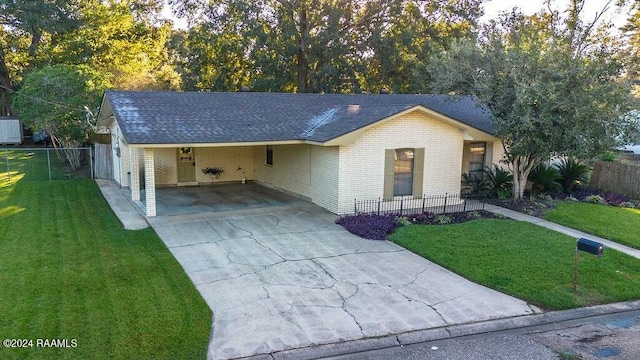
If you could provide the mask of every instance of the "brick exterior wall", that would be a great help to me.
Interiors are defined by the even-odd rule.
[[[460,129],[416,111],[386,122],[365,131],[353,145],[340,146],[339,193],[338,214],[353,212],[354,199],[364,200],[383,198],[385,149],[408,148],[425,148],[425,165],[423,177],[423,194],[428,195],[441,195],[447,193],[459,193],[460,186],[463,145],[463,134]]]
[[[141,199],[140,192],[140,173],[139,168],[140,162],[139,149],[135,148],[129,149],[130,159],[130,169],[135,169],[131,171],[131,181],[130,188],[132,196],[132,201],[138,201]]]
[[[146,216],[151,217],[156,216],[156,195],[155,186],[156,188],[155,172],[154,149],[150,148],[145,148],[143,152],[144,159],[145,179],[145,208]]]
[[[230,181],[239,182],[243,177],[247,180],[252,180],[255,178],[254,173],[254,148],[249,146],[241,146],[237,147],[195,148],[196,164],[196,180],[201,183],[211,183],[212,180],[210,176],[203,173],[202,169],[208,167],[218,167],[225,170],[217,180],[214,176],[213,182],[226,182]],[[175,154],[177,150],[173,149]]]
[[[195,158],[196,164],[195,169],[196,181],[200,183],[211,183],[212,180],[210,176],[202,173],[202,169],[208,167],[219,167],[225,169],[219,179],[214,178],[213,181],[218,182],[241,181],[243,177],[247,180],[252,180],[255,178],[254,163],[254,148],[249,146],[242,146],[239,147],[194,148]],[[157,148],[155,151],[156,184],[163,186],[174,185],[178,184],[177,161],[177,148]],[[242,171],[237,169],[242,167]]]
[[[508,168],[506,164],[501,161],[504,160],[504,150],[502,144],[500,140],[497,140],[493,142],[493,156],[492,163],[497,165],[505,169]]]
[[[259,146],[254,149],[255,179],[265,185],[290,192],[315,203],[333,212],[337,212],[338,198],[338,175],[339,171],[338,160],[339,147],[326,147],[304,144],[306,145],[279,145],[273,146],[273,166],[266,165],[266,146]]]
[[[161,185],[173,185],[177,184],[177,148],[156,148],[154,151],[154,163],[156,180],[156,184]]]

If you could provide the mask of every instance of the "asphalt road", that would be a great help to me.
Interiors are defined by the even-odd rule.
[[[572,359],[591,360],[600,359],[633,360],[640,359],[640,310],[598,316],[550,324],[430,342],[326,358],[333,360],[357,360],[362,359],[383,360],[407,360],[444,359],[449,360],[522,359],[543,360]]]

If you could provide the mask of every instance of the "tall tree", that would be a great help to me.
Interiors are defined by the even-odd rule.
[[[417,64],[461,33],[467,34],[475,25],[482,12],[480,6],[483,0],[439,0],[430,2],[407,0],[265,0],[258,1],[239,0],[171,0],[178,14],[190,18],[195,25],[186,33],[184,45],[178,48],[177,58],[196,67],[182,71],[185,84],[195,85],[197,89],[220,90],[234,90],[247,83],[258,90],[270,91],[325,92],[355,92],[390,85],[399,91],[414,91],[421,83],[412,80],[416,74]]]
[[[60,64],[30,71],[26,76],[22,86],[15,98],[15,107],[24,124],[35,129],[45,129],[52,137],[54,143],[63,146],[69,163],[74,170],[80,166],[80,152],[68,148],[77,148],[85,141],[87,133],[87,127],[85,107],[95,108],[99,103],[103,92],[110,87],[107,76],[83,65],[64,65]]]
[[[57,0],[0,0],[0,116],[12,116],[13,112],[9,95],[14,89],[14,77],[37,62],[41,45],[44,39],[52,35],[60,34],[72,30],[78,26],[77,15],[79,7],[77,1]],[[21,60],[12,64],[7,63],[8,58]]]
[[[640,2],[635,2],[633,6],[631,15],[626,24],[623,28],[623,32],[626,38],[626,46],[622,51],[625,61],[627,78],[633,83],[633,91],[636,98],[640,99]]]
[[[369,22],[361,41],[365,44],[362,54],[363,64],[366,68],[361,79],[364,88],[388,88],[393,91],[402,93],[427,92],[430,80],[428,73],[421,71],[429,61],[431,57],[447,49],[454,40],[469,36],[477,28],[479,19],[482,14],[482,0],[459,1],[455,0],[435,0],[431,1],[403,1],[386,17],[375,17],[373,21]]]
[[[626,132],[633,128],[620,116],[627,107],[629,88],[620,79],[622,68],[612,49],[606,48],[606,42],[595,43],[590,40],[590,26],[580,27],[574,15],[579,14],[580,1],[574,0],[566,18],[556,13],[545,12],[529,17],[516,12],[505,14],[497,21],[491,23],[476,41],[462,42],[436,60],[431,69],[436,91],[449,91],[475,95],[492,113],[497,136],[501,138],[507,162],[514,174],[513,194],[515,200],[521,199],[529,174],[533,168],[553,155],[563,155],[586,158],[598,155],[612,148],[627,135],[637,135]]]
[[[133,90],[148,89],[179,89],[178,75],[168,65],[168,56],[166,44],[171,33],[171,24],[159,18],[162,2],[157,0],[85,0],[85,6],[79,15],[80,25],[77,29],[62,36],[51,50],[51,59],[52,63],[85,64],[96,70],[111,74],[113,84],[116,88]]]

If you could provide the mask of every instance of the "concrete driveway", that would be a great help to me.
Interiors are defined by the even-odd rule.
[[[499,318],[531,314],[534,310],[525,302],[472,283],[390,242],[365,240],[350,234],[334,223],[335,216],[314,205],[298,204],[283,207],[150,218],[150,223],[188,274],[214,313],[213,330],[209,351],[209,359],[228,359],[351,340],[374,337]]]

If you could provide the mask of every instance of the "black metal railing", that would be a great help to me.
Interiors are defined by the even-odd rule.
[[[435,195],[418,197],[402,197],[390,199],[358,200],[354,200],[354,213],[383,214],[413,215],[428,212],[439,214],[468,211],[475,211],[484,210],[486,195],[469,195],[456,193],[456,194]]]

